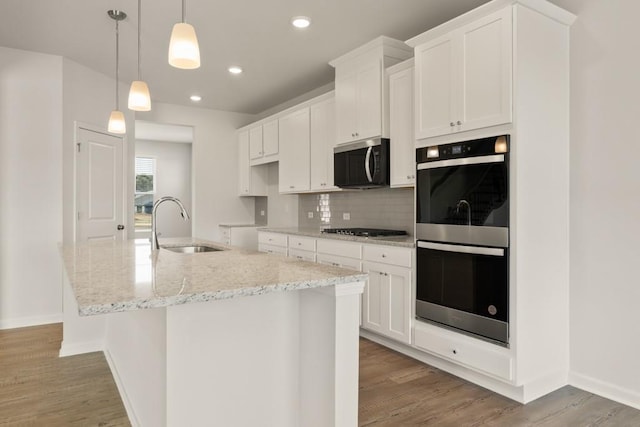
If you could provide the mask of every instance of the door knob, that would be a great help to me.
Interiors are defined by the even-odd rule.
[[[125,228],[125,226],[121,224],[120,224],[118,225],[117,226],[117,230],[124,230]]]

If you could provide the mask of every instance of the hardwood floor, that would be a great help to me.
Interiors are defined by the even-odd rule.
[[[522,405],[367,340],[361,338],[360,375],[360,403],[359,414],[360,426],[572,426],[640,426],[640,411],[568,386],[527,405]],[[56,324],[0,331],[0,426],[130,426],[128,418],[103,353],[96,353],[60,358],[58,352],[62,338],[62,325]]]
[[[640,427],[640,411],[570,386],[565,387],[526,405],[522,405],[492,392],[367,340],[361,338],[360,351],[360,383],[359,426],[456,426],[511,426],[580,427],[587,426]]]
[[[58,357],[62,336],[62,324],[55,324],[8,330],[0,330],[0,425],[21,426],[130,426],[129,421],[104,355],[100,352],[62,358]]]

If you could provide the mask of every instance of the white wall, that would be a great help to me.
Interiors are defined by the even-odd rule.
[[[194,237],[220,241],[218,224],[226,222],[254,222],[254,198],[241,198],[237,196],[238,180],[237,139],[235,129],[253,121],[253,116],[244,114],[158,103],[154,103],[150,112],[137,114],[138,119],[162,123],[194,126],[194,140],[192,146],[192,195],[192,228]]]
[[[180,200],[191,215],[192,211],[191,169],[192,153],[192,143],[177,143],[169,142],[136,140],[135,145],[135,157],[151,157],[156,159],[155,191],[155,199],[165,196],[174,196]],[[180,209],[175,203],[165,202],[157,209],[158,232],[163,237],[191,237],[191,221],[184,221],[180,215]]]
[[[640,128],[634,127],[640,114],[640,39],[638,31],[639,2],[624,0],[553,0],[556,4],[579,15],[571,30],[571,175],[570,210],[571,255],[570,324],[570,382],[577,386],[640,408],[640,343],[637,332],[640,321],[640,281],[638,271],[640,256],[640,169],[637,162],[640,157]]]
[[[62,58],[53,56],[4,48],[0,48],[0,328],[18,327],[38,323],[47,323],[61,320],[62,293],[61,288],[61,268],[57,245],[62,237],[62,160],[61,137],[62,109]]]

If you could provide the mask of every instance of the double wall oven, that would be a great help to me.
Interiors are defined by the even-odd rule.
[[[417,168],[416,191],[417,284],[416,293],[416,317],[447,326],[507,346],[509,337],[509,135],[494,137],[421,148],[416,151]]]

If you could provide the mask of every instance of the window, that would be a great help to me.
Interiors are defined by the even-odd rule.
[[[135,196],[134,200],[135,210],[134,214],[135,232],[149,232],[151,229],[151,216],[155,192],[155,169],[156,163],[154,158],[142,157],[135,157]]]

